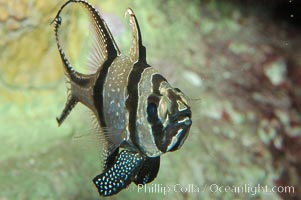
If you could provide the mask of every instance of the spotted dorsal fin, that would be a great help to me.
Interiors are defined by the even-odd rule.
[[[146,49],[143,45],[142,42],[142,38],[138,22],[136,17],[132,9],[130,8],[128,8],[125,14],[128,15],[129,15],[129,19],[132,31],[132,45],[130,51],[130,57],[131,61],[135,63],[138,62],[142,62],[146,63]]]
[[[96,9],[91,4],[86,1],[82,0],[70,0],[61,6],[61,7],[52,23],[54,24],[54,28],[56,41],[57,45],[63,64],[65,74],[70,84],[70,88],[68,90],[68,98],[62,113],[57,119],[59,126],[69,114],[78,101],[89,107],[92,111],[96,110],[94,103],[93,97],[93,93],[92,89],[98,76],[98,73],[103,66],[106,62],[111,63],[120,53],[112,35],[105,22]],[[61,13],[66,6],[71,3],[79,3],[87,9],[90,19],[92,29],[93,45],[93,55],[90,62],[95,69],[95,73],[87,75],[75,71],[66,56],[60,44],[58,34],[58,30],[60,27],[62,22]]]

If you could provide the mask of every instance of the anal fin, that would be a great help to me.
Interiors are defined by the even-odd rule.
[[[136,185],[142,184],[144,185],[148,183],[153,181],[156,177],[159,170],[160,164],[160,156],[152,158],[153,157],[147,157],[144,162],[136,177],[134,181]]]
[[[118,156],[119,150],[118,146],[111,154],[107,153],[109,154],[105,155],[104,171],[105,171],[112,167],[116,160]]]
[[[67,117],[73,108],[74,108],[78,101],[71,95],[69,95],[67,101],[63,110],[60,116],[56,118],[58,125],[60,126]]]

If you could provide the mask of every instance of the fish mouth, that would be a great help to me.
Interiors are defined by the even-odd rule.
[[[183,116],[183,117],[177,120],[176,122],[169,125],[164,129],[164,133],[165,137],[163,141],[161,141],[165,144],[161,146],[164,146],[163,152],[166,153],[164,152],[174,151],[178,149],[182,146],[188,135],[192,122],[192,120],[187,116]]]
[[[180,122],[184,120],[183,119],[189,118],[191,123],[191,116],[192,114],[190,109],[187,109],[180,112],[177,112],[174,114],[170,116],[170,122],[175,123],[182,123]]]

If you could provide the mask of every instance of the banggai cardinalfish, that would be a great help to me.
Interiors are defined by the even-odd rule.
[[[187,97],[177,88],[173,88],[161,74],[146,62],[146,49],[143,45],[141,34],[137,19],[133,11],[129,8],[125,13],[128,14],[132,33],[132,44],[129,57],[121,54],[106,23],[94,6],[83,0],[69,0],[61,7],[53,21],[56,41],[59,53],[63,64],[64,72],[70,84],[67,101],[61,115],[56,119],[60,126],[76,104],[80,102],[89,108],[95,116],[99,127],[98,132],[104,139],[104,154],[105,159],[103,172],[95,177],[93,181],[101,196],[109,196],[117,193],[128,186],[132,181],[137,184],[146,184],[154,180],[159,170],[160,162],[160,156],[164,153],[177,150],[182,146],[188,135],[191,124],[191,111]],[[81,5],[88,12],[92,29],[93,47],[91,54],[91,60],[96,73],[85,74],[75,71],[66,56],[60,44],[58,31],[62,23],[61,13],[66,6],[73,3]]]

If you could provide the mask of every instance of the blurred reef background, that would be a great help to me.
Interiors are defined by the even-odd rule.
[[[146,47],[148,63],[160,70],[173,86],[181,88],[192,99],[193,125],[188,139],[179,151],[162,156],[160,169],[157,179],[151,184],[161,184],[166,186],[194,184],[200,188],[200,192],[171,192],[166,194],[137,191],[137,187],[133,184],[126,190],[108,199],[275,199],[297,200],[301,197],[301,2],[296,0],[261,1],[257,0],[238,1],[198,0],[182,1],[178,0],[132,1],[103,0],[95,1],[89,1],[100,10],[112,32],[119,47],[124,54],[128,54],[131,36],[128,19],[123,17],[126,8],[131,7],[135,12],[140,24],[143,40]],[[91,131],[91,116],[84,106],[78,105],[59,129],[55,119],[60,113],[66,100],[66,86],[61,63],[55,42],[53,28],[50,24],[64,1],[13,0],[9,1],[0,0],[0,200],[25,199],[98,199],[98,193],[91,180],[102,171],[101,152],[95,136]],[[79,67],[87,50],[84,39],[89,31],[78,12],[69,11],[63,19],[68,22],[61,35],[62,41],[66,41],[66,50],[75,66]],[[210,184],[241,186],[245,185],[294,186],[294,193],[273,193],[265,192],[253,193],[210,192],[209,188]]]

